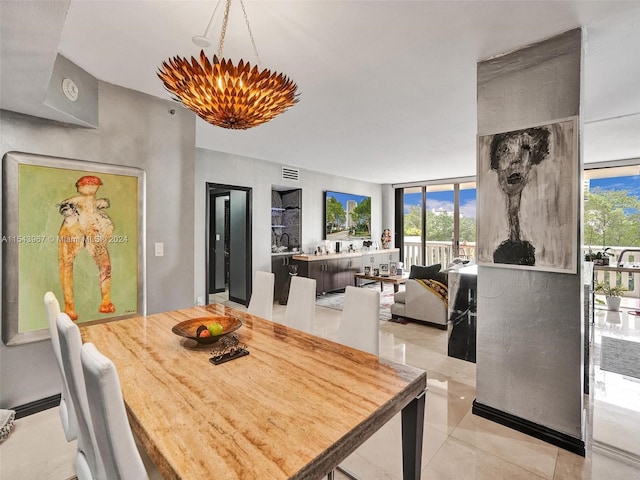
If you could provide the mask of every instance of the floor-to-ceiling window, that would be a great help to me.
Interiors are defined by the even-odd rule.
[[[620,286],[627,290],[622,293],[621,304],[616,311],[609,308],[604,294],[596,294],[590,315],[591,325],[588,337],[592,352],[596,352],[590,374],[593,379],[589,394],[592,406],[592,445],[602,451],[611,452],[620,458],[640,458],[640,444],[634,436],[640,424],[640,388],[637,371],[626,370],[622,365],[633,365],[634,348],[640,340],[640,318],[637,314],[640,310],[640,159],[628,161],[586,164],[584,170],[583,254],[607,251],[614,255],[606,257],[610,266],[595,266],[594,281],[611,287]]]
[[[635,268],[640,268],[640,162],[623,162],[627,164],[607,164],[585,165],[584,174],[584,201],[583,246],[584,254],[590,253],[607,252],[610,265],[621,268],[617,271],[596,271],[596,281],[605,282],[611,286],[618,285],[627,289],[625,296],[633,298],[640,297],[639,273],[635,273]]]
[[[455,258],[473,259],[475,255],[476,230],[475,226],[476,212],[475,208],[476,198],[475,180],[466,178],[439,182],[431,182],[395,187],[402,190],[402,209],[396,213],[403,216],[403,233],[401,243],[405,268],[409,269],[411,265],[429,265],[439,263],[445,266]]]

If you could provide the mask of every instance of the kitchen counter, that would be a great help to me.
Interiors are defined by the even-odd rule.
[[[292,257],[295,260],[311,262],[318,261],[323,261],[331,259],[352,258],[376,254],[392,253],[399,252],[399,248],[392,248],[390,249],[385,249],[366,251],[353,252],[335,253],[317,255],[313,254],[297,254]]]

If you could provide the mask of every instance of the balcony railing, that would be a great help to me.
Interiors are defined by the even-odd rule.
[[[408,272],[412,265],[427,265],[440,264],[444,266],[448,265],[454,258],[471,259],[475,259],[475,242],[463,242],[460,247],[458,252],[454,252],[452,242],[434,241],[426,241],[426,259],[422,259],[422,254],[421,243],[419,237],[412,237],[406,236],[404,246],[404,267]]]
[[[427,265],[440,264],[446,267],[456,256],[463,259],[476,260],[476,242],[462,243],[458,252],[455,252],[451,242],[431,241],[426,241],[426,259],[422,258],[421,243],[419,237],[405,237],[404,249],[404,268],[408,272],[412,265]],[[622,285],[629,290],[624,293],[624,297],[640,298],[640,267],[637,272],[595,271],[595,282],[603,281],[613,285]],[[630,247],[616,246],[608,248],[614,254],[610,258],[610,265],[615,266],[621,251]],[[635,258],[631,257],[624,259],[628,262],[640,263],[640,254],[636,254]],[[584,247],[582,259],[588,251],[588,247]]]
[[[640,298],[640,267],[637,271],[631,272],[622,272],[595,270],[594,278],[594,282],[605,282],[612,286],[621,285],[628,289],[622,296],[634,298]],[[610,266],[617,266],[617,261],[622,251],[631,249],[631,247],[617,246],[609,247],[609,251],[614,254],[610,257]],[[640,264],[640,253],[632,253],[624,256],[623,260],[625,264]],[[583,255],[587,253],[589,249],[588,247],[583,247]]]

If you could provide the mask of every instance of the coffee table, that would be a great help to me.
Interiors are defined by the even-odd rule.
[[[393,284],[394,292],[398,292],[399,285],[406,283],[409,275],[390,275],[386,276],[374,275],[362,273],[358,273],[354,275],[354,284],[356,287],[360,286],[359,280],[366,280],[380,282],[381,291],[385,290],[384,289],[384,283],[389,283]]]

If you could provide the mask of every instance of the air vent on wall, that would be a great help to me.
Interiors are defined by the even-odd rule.
[[[297,169],[283,166],[282,169],[282,179],[284,180],[288,180],[299,181],[299,170]]]

